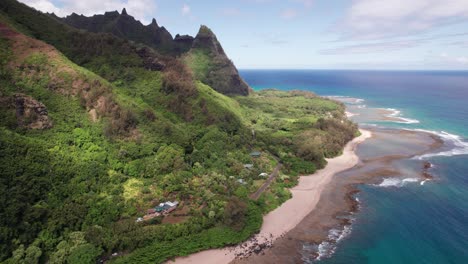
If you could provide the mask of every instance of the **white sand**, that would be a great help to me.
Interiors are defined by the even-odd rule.
[[[346,145],[341,156],[331,159],[327,159],[328,163],[326,167],[309,176],[303,176],[299,178],[299,182],[297,186],[291,189],[292,198],[285,202],[281,206],[264,216],[263,220],[263,224],[260,231],[256,236],[259,242],[266,241],[265,237],[270,237],[270,233],[274,240],[292,229],[315,208],[325,187],[329,184],[333,176],[338,173],[354,166],[358,163],[359,158],[354,151],[358,144],[371,137],[371,133],[366,130],[360,130],[362,135],[354,139]],[[176,258],[175,262],[167,262],[169,263],[184,264],[188,263],[219,264],[228,263],[235,259],[234,252],[224,248],[218,249],[208,250],[196,253],[189,256]]]

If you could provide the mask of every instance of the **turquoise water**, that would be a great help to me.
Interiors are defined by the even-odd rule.
[[[430,170],[437,180],[423,184],[407,184],[401,187],[385,188],[367,185],[360,186],[362,192],[358,195],[362,205],[350,235],[341,241],[332,257],[324,259],[320,263],[468,263],[468,76],[468,72],[400,71],[291,71],[249,70],[240,72],[244,78],[254,89],[275,88],[285,90],[299,89],[312,91],[320,95],[335,96],[347,96],[364,99],[359,104],[364,107],[391,108],[401,111],[400,116],[419,121],[406,124],[391,122],[375,122],[382,126],[398,128],[431,130],[442,136],[446,142],[444,150],[424,157],[436,166]]]

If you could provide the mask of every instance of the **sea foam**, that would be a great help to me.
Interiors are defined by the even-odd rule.
[[[393,121],[393,122],[407,124],[413,124],[420,123],[420,121],[416,119],[407,118],[402,116],[401,111],[393,108],[383,108],[383,109],[391,112],[390,114],[386,115],[388,117],[398,119]]]
[[[335,252],[337,247],[337,243],[338,243],[345,238],[350,234],[352,230],[352,226],[350,225],[346,225],[341,229],[337,229],[335,228],[330,230],[328,235],[328,239],[327,240],[322,242],[318,247],[318,255],[316,259],[316,260],[320,260],[324,258],[330,257]]]
[[[421,181],[417,178],[407,178],[403,179],[395,178],[385,178],[380,184],[376,184],[373,186],[384,187],[403,187],[405,184],[414,182],[418,182]]]
[[[446,143],[450,144],[452,147],[452,149],[436,153],[431,153],[417,156],[413,158],[421,160],[433,157],[442,156],[446,156],[448,157],[458,155],[468,155],[468,142],[463,141],[462,137],[443,131],[439,131],[441,132],[419,129],[415,129],[412,131],[417,131],[421,132],[430,133],[438,136]]]
[[[335,100],[339,101],[344,103],[351,104],[355,105],[363,103],[365,100],[361,98],[357,98],[348,96],[338,96],[334,95],[336,96],[324,96],[324,97]]]

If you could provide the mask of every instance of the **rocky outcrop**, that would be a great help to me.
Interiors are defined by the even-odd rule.
[[[226,56],[226,55],[221,45],[217,39],[215,35],[207,26],[203,25],[202,25],[199,30],[199,31],[194,40],[193,44],[193,48],[197,48],[206,49],[212,53],[214,55]]]
[[[240,76],[235,66],[225,53],[221,45],[212,31],[207,26],[201,26],[197,36],[194,38],[188,35],[176,35],[174,40],[171,35],[164,27],[160,27],[154,18],[150,24],[145,26],[140,22],[136,20],[123,9],[121,13],[115,11],[111,12],[107,12],[103,15],[96,15],[89,17],[73,13],[62,20],[75,28],[83,29],[92,32],[107,32],[121,38],[144,44],[164,55],[168,55],[173,58],[184,54],[188,54],[193,51],[201,50],[210,57],[210,64],[199,80],[209,85],[214,89],[224,94],[239,95],[248,95],[249,91],[249,87]],[[162,58],[147,48],[142,48],[136,52],[144,61],[144,67],[150,70],[154,70],[159,71],[164,70],[165,65],[164,58]]]
[[[179,53],[182,53],[188,51],[192,47],[194,39],[192,36],[186,35],[181,35],[177,34],[174,39],[174,41],[178,50]]]
[[[165,67],[165,63],[153,52],[148,48],[146,47],[142,47],[144,48],[141,48],[136,51],[139,56],[139,57],[143,59],[144,67],[149,70],[154,71],[160,71],[164,70]]]
[[[193,41],[192,49],[191,52],[196,52],[198,49],[207,54],[211,58],[210,67],[208,67],[208,72],[204,73],[203,82],[209,85],[214,89],[224,94],[243,95],[249,95],[249,87],[240,76],[232,61],[226,55],[220,43],[213,32],[207,27],[202,25],[197,35]]]
[[[11,109],[14,109],[18,126],[23,128],[32,129],[47,129],[52,127],[53,125],[52,121],[48,115],[47,107],[42,103],[31,97],[23,94],[14,94],[12,97],[3,98],[2,103],[7,103]]]
[[[91,17],[88,17],[74,13],[62,19],[67,24],[76,28],[85,30],[96,33],[101,32],[105,32],[110,33],[118,37],[147,45],[152,48],[163,54],[175,54],[189,50],[180,48],[171,35],[165,28],[158,25],[155,19],[152,20],[151,24],[145,26],[141,22],[134,19],[124,8],[120,15],[117,11],[107,12],[103,15],[95,15]]]

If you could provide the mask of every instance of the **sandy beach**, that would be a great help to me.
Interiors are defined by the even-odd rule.
[[[355,152],[356,146],[372,136],[370,131],[365,130],[361,130],[361,135],[348,143],[345,147],[342,155],[328,160],[327,166],[323,169],[318,171],[312,175],[300,177],[298,185],[291,189],[292,198],[285,202],[281,206],[264,216],[263,220],[263,224],[260,231],[256,236],[256,240],[260,243],[268,241],[273,241],[280,237],[298,225],[309,213],[315,209],[322,193],[322,192],[329,183],[335,174],[353,167],[358,163],[359,159]],[[202,251],[186,257],[180,257],[168,262],[180,264],[193,263],[216,264],[229,263],[235,259],[235,252],[227,248]]]

